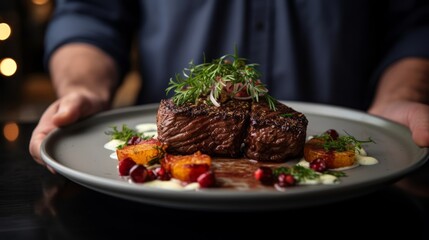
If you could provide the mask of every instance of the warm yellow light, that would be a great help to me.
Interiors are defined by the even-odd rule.
[[[5,124],[3,130],[3,134],[6,139],[11,142],[15,141],[18,138],[19,134],[19,129],[18,125],[14,122],[10,122]]]
[[[6,40],[11,34],[11,30],[10,26],[6,23],[0,23],[0,40]]]
[[[0,73],[6,76],[11,76],[15,73],[17,69],[17,65],[15,61],[11,58],[4,58],[0,63]]]
[[[32,3],[36,5],[43,5],[48,3],[50,1],[48,0],[32,0]]]

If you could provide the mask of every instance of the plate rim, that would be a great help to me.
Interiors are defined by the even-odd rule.
[[[195,197],[195,193],[198,192],[198,199],[203,201],[200,207],[205,209],[208,207],[220,210],[225,209],[229,210],[240,209],[240,207],[229,208],[226,206],[211,206],[213,201],[222,201],[241,200],[245,197],[254,201],[263,200],[269,198],[280,198],[289,200],[295,198],[302,198],[307,195],[322,194],[322,195],[337,191],[345,191],[346,186],[342,187],[337,185],[324,187],[310,192],[301,192],[297,194],[285,194],[279,191],[263,191],[262,195],[260,191],[228,191],[223,190],[179,191],[139,186],[138,184],[130,184],[125,181],[120,181],[90,174],[65,166],[59,161],[52,158],[48,153],[48,145],[53,138],[62,133],[64,129],[75,128],[99,118],[104,118],[108,116],[144,110],[155,110],[159,105],[159,103],[151,103],[114,109],[102,112],[83,119],[76,123],[63,128],[57,128],[50,132],[43,141],[41,147],[41,155],[44,162],[65,177],[86,187],[106,193],[114,196],[116,193],[108,192],[113,190],[124,193],[128,193],[135,190],[137,195],[142,194],[151,194],[150,198],[164,198],[173,193],[175,197],[184,200],[190,197]],[[314,108],[318,109],[319,113],[312,112],[310,113],[328,117],[327,109],[349,113],[342,119],[357,121],[348,114],[355,116],[362,116],[366,123],[389,124],[400,128],[403,130],[410,131],[406,127],[390,120],[375,116],[362,111],[339,106],[317,103],[281,100],[280,102],[284,103],[298,111],[307,112],[302,109]],[[419,159],[414,161],[406,168],[389,175],[388,179],[384,178],[380,178],[370,182],[363,182],[353,185],[354,188],[360,188],[383,185],[397,180],[422,166],[428,161],[429,153],[429,148],[421,148],[421,155]],[[134,200],[139,200],[120,195],[119,197]],[[143,202],[151,204],[148,199],[141,199]],[[175,207],[187,207],[184,205],[179,204]],[[198,208],[198,206],[192,206],[192,208]],[[99,188],[104,186],[104,190]],[[363,195],[366,192],[361,191]],[[166,205],[161,203],[162,207]]]

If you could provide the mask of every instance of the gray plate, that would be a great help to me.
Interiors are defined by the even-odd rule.
[[[377,143],[365,145],[368,154],[378,159],[380,164],[369,166],[362,166],[347,171],[348,176],[341,179],[341,183],[333,185],[299,186],[288,189],[284,192],[274,190],[242,191],[223,189],[209,189],[197,191],[180,191],[151,188],[136,184],[130,184],[119,176],[117,170],[117,161],[108,157],[112,152],[102,147],[109,139],[105,133],[112,126],[126,124],[131,127],[141,123],[155,123],[158,104],[139,106],[108,111],[89,118],[67,127],[55,130],[44,140],[41,150],[42,157],[47,164],[69,179],[94,190],[122,198],[149,204],[177,208],[215,210],[250,210],[283,209],[318,205],[346,199],[366,194],[395,181],[421,166],[428,160],[428,149],[416,146],[412,140],[408,129],[395,123],[354,110],[325,105],[285,101],[284,103],[301,112],[305,113],[309,121],[307,135],[319,134],[328,129],[333,128],[340,132],[344,130],[359,139],[366,139],[370,137]]]

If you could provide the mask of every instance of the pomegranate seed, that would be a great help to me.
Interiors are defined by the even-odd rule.
[[[198,182],[201,188],[206,188],[215,186],[215,184],[216,182],[214,173],[212,171],[208,171],[202,174],[197,178],[197,182]]]
[[[140,137],[136,136],[132,136],[127,142],[127,145],[135,145],[141,142],[142,139]]]
[[[126,158],[122,160],[121,160],[118,165],[118,168],[120,176],[128,176],[131,168],[137,164],[130,158]]]
[[[321,158],[318,158],[314,160],[310,163],[310,168],[314,170],[314,171],[321,172],[325,171],[327,168],[325,160]]]
[[[149,177],[148,176],[148,171],[146,167],[142,165],[138,164],[138,165],[133,166],[130,171],[130,177],[133,182],[138,183],[143,183],[147,181]]]
[[[148,174],[146,182],[147,181],[151,181],[157,179],[157,178],[156,174],[153,170],[149,169],[147,171]]]
[[[293,186],[296,185],[296,180],[293,175],[289,174],[282,173],[278,175],[277,182],[278,186],[283,187]]]
[[[336,140],[340,137],[339,136],[338,132],[334,129],[330,129],[325,132],[325,133],[329,135],[332,139],[332,140]]]
[[[163,181],[167,181],[171,179],[171,177],[165,169],[166,168],[161,167],[160,168],[156,168],[155,171],[156,178]]]
[[[273,173],[271,167],[261,166],[254,172],[254,176],[256,180],[260,181],[262,184],[267,185],[272,185],[273,181]]]

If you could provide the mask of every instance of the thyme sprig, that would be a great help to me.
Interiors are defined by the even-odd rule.
[[[118,129],[118,127],[116,126],[111,126],[112,130],[106,131],[105,134],[111,136],[111,139],[115,139],[123,141],[127,141],[132,137],[134,136],[143,137],[143,133],[141,133],[135,130],[136,129],[129,128],[126,124],[122,124],[122,129]]]
[[[287,167],[280,167],[273,169],[273,173],[275,177],[278,177],[281,173],[286,174],[290,174],[299,182],[303,182],[306,180],[313,180],[318,179],[321,175],[322,174],[327,174],[332,175],[338,178],[348,176],[343,172],[341,171],[337,171],[327,170],[323,172],[317,172],[310,168],[305,167],[300,165],[293,165],[295,166]]]
[[[346,132],[346,135],[339,136],[338,138],[334,139],[331,135],[327,133],[322,133],[324,134],[313,136],[316,138],[320,138],[323,142],[323,148],[327,151],[337,151],[341,152],[344,151],[353,150],[356,148],[360,149],[362,148],[362,144],[367,143],[375,143],[375,141],[370,138],[366,140],[359,140],[357,139],[353,136]]]
[[[320,175],[319,173],[309,168],[304,167],[299,165],[295,165],[291,167],[279,167],[274,169],[273,172],[274,176],[276,176],[276,177],[282,173],[286,174],[290,174],[299,182],[307,180],[317,179]]]
[[[172,99],[176,105],[181,105],[187,102],[197,103],[201,99],[208,99],[207,103],[211,103],[217,106],[219,102],[223,102],[224,98],[234,98],[251,99],[258,102],[260,97],[264,96],[271,110],[275,110],[275,99],[269,95],[266,86],[260,80],[261,75],[257,68],[258,64],[246,64],[247,59],[238,57],[237,48],[233,54],[228,54],[216,59],[211,62],[206,62],[205,56],[203,64],[195,64],[191,61],[188,68],[183,69],[182,75],[176,74],[175,78],[170,79],[168,88],[166,90],[167,94],[172,91],[174,92]]]
[[[143,132],[138,132],[137,130],[130,128],[125,124],[123,124],[120,130],[117,126],[113,126],[112,125],[111,130],[105,131],[105,135],[110,135],[111,139],[122,140],[120,141],[126,142],[123,144],[118,146],[119,149],[125,146],[130,139],[135,136],[145,140],[152,138],[149,136],[145,136]]]

